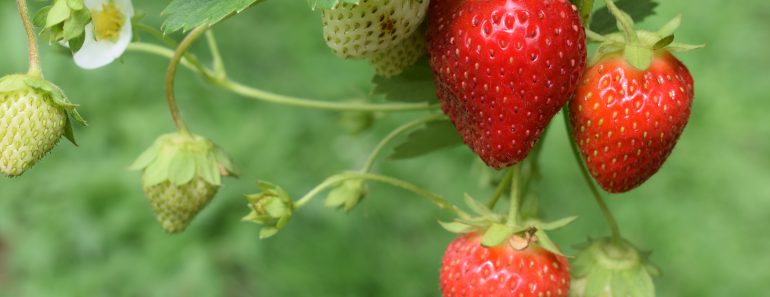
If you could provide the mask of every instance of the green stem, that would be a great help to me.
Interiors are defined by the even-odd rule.
[[[504,176],[502,180],[496,189],[491,199],[487,205],[489,209],[493,209],[499,200],[503,193],[509,186],[511,183],[514,172],[510,167]]]
[[[540,166],[539,162],[541,154],[547,134],[550,129],[550,126],[547,126],[540,136],[540,139],[533,149],[528,158],[530,164],[529,169],[529,173],[522,187],[521,194],[526,199],[532,184],[536,180],[540,180]]]
[[[517,220],[520,206],[520,179],[521,167],[520,163],[515,165],[511,169],[512,173],[511,179],[511,183],[510,202],[508,216],[508,224],[512,226],[519,224]]]
[[[171,38],[167,35],[163,34],[163,32],[156,28],[152,26],[142,23],[133,24],[134,27],[143,31],[149,34],[160,41],[161,41],[167,46],[173,48],[177,48],[178,44],[175,40]]]
[[[427,103],[382,103],[378,104],[372,103],[338,102],[327,102],[293,97],[272,93],[243,85],[227,78],[223,79],[216,79],[214,72],[196,64],[192,59],[182,59],[182,65],[220,87],[227,90],[254,100],[263,101],[272,103],[306,108],[336,111],[359,111],[400,112],[430,110],[436,110],[440,105]],[[132,43],[128,49],[130,50],[152,54],[169,58],[172,57],[174,52],[164,47],[145,43]]]
[[[469,215],[461,210],[460,208],[438,195],[423,189],[415,185],[399,179],[387,176],[366,173],[350,172],[332,176],[314,188],[298,200],[295,204],[296,208],[300,208],[308,203],[321,192],[344,181],[349,180],[359,179],[382,182],[414,193],[429,200],[442,209],[447,209],[455,213],[462,218],[469,218]]]
[[[214,35],[213,31],[210,30],[206,32],[206,36],[209,49],[213,59],[213,68],[217,78],[221,80],[226,78],[226,71],[220,51]]]
[[[586,27],[590,26],[591,16],[595,2],[594,0],[580,0],[578,4],[580,16],[583,21],[584,26]]]
[[[183,134],[189,134],[189,131],[185,122],[181,115],[176,101],[174,89],[174,83],[178,64],[180,63],[185,53],[195,40],[197,40],[201,35],[207,31],[209,27],[204,25],[196,28],[193,30],[185,37],[177,48],[172,57],[166,74],[165,86],[167,103],[173,120],[179,132]]]
[[[352,102],[328,102],[297,98],[269,92],[249,87],[230,80],[218,81],[219,86],[232,92],[252,99],[278,104],[314,109],[334,111],[362,111],[397,112],[427,110],[432,110],[438,108],[438,105],[434,105],[429,103],[398,103],[376,104]]]
[[[568,107],[565,107],[562,111],[564,118],[565,125],[570,141],[571,149],[586,184],[590,189],[594,198],[606,220],[611,230],[613,241],[615,244],[620,244],[622,240],[621,233],[617,222],[601,194],[598,188],[594,183],[586,166],[582,159],[582,157],[572,135],[572,130],[569,116]]]
[[[29,16],[29,13],[27,5],[26,0],[18,0],[16,1],[19,13],[20,14],[25,31],[28,43],[29,57],[29,66],[28,75],[40,77],[42,76],[42,71],[40,65],[36,34]]]
[[[616,19],[618,23],[620,28],[624,33],[626,37],[626,41],[631,44],[636,44],[639,42],[639,38],[634,28],[634,24],[632,19],[629,15],[618,8],[615,4],[613,0],[604,0],[605,3],[609,11]]]
[[[376,160],[379,156],[382,151],[389,143],[402,134],[409,131],[418,126],[445,118],[444,114],[432,114],[415,120],[407,123],[397,128],[391,132],[377,145],[368,158],[362,170],[363,174],[371,171],[373,167]]]

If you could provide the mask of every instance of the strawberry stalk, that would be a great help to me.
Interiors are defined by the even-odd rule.
[[[42,71],[40,65],[39,58],[39,54],[36,35],[30,19],[27,5],[26,0],[18,0],[16,1],[19,13],[20,14],[25,31],[28,43],[29,55],[29,66],[28,75],[38,77],[42,77]]]
[[[166,74],[165,83],[165,92],[168,105],[172,118],[179,132],[186,135],[190,133],[185,122],[181,115],[176,101],[174,87],[175,78],[178,66],[188,48],[192,45],[192,43],[208,30],[209,26],[200,26],[191,31],[182,41],[177,48],[172,57]]]
[[[225,77],[218,76],[216,72],[203,66],[191,55],[185,55],[179,63],[216,86],[231,92],[253,100],[283,105],[312,109],[342,112],[348,111],[359,112],[407,112],[439,109],[439,104],[423,103],[369,103],[363,102],[359,99],[339,100],[348,102],[330,102],[289,96],[270,92],[245,85]],[[175,51],[163,46],[141,42],[134,42],[129,45],[128,50],[146,53],[169,58],[174,57]]]
[[[338,185],[344,181],[353,180],[363,180],[376,181],[388,184],[414,193],[429,200],[435,204],[440,208],[449,210],[455,213],[461,218],[469,218],[469,215],[463,211],[458,207],[442,197],[411,183],[393,177],[368,173],[348,172],[329,177],[325,181],[318,185],[302,197],[294,204],[297,210],[308,203],[321,192],[331,187]]]
[[[521,165],[516,163],[511,170],[512,174],[511,179],[511,183],[510,202],[507,222],[509,226],[514,227],[518,225],[518,221],[520,204],[520,187]]]
[[[420,118],[402,125],[391,132],[384,138],[380,142],[371,153],[366,162],[361,172],[366,173],[370,172],[373,168],[375,162],[385,147],[396,138],[405,133],[419,126],[445,118],[444,114],[432,114],[421,118]]]
[[[579,0],[577,4],[580,16],[583,21],[584,26],[588,27],[588,24],[589,26],[591,20],[591,16],[593,9],[595,1],[593,0]]]
[[[613,243],[618,244],[622,243],[622,238],[618,223],[610,210],[603,197],[594,183],[583,160],[576,143],[574,140],[576,138],[572,134],[572,130],[567,106],[561,111],[564,116],[565,128],[567,129],[567,133],[571,139],[569,141],[572,152],[577,162],[584,180],[591,191],[595,200],[607,222],[611,230],[612,238]]]
[[[489,209],[493,209],[496,204],[503,193],[511,184],[513,177],[514,172],[513,168],[509,168],[506,173],[502,180],[496,189],[492,197],[487,205]]]

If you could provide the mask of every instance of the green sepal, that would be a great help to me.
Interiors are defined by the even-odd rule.
[[[484,216],[496,216],[496,214],[487,207],[487,206],[473,198],[473,197],[466,193],[464,195],[464,199],[467,206],[474,212],[479,215]]]
[[[639,70],[644,70],[648,68],[652,63],[653,58],[654,54],[652,49],[637,45],[632,44],[628,44],[624,51],[625,58],[628,63]]]
[[[467,234],[472,232],[476,230],[476,227],[465,223],[454,221],[456,222],[448,222],[438,221],[442,228],[452,233],[459,234]]]
[[[46,20],[45,28],[50,28],[63,22],[69,18],[71,14],[71,8],[67,4],[67,0],[56,0],[49,10],[47,15]]]
[[[674,17],[674,18],[664,25],[656,32],[658,36],[672,36],[681,25],[682,21],[682,14],[678,14],[678,15]]]
[[[142,180],[145,187],[156,185],[168,181],[178,186],[188,183],[197,177],[201,178],[212,186],[221,186],[221,176],[228,176],[233,175],[231,170],[235,167],[227,154],[211,142],[201,136],[178,133],[172,133],[161,136],[128,167],[132,170],[144,170]]]
[[[65,117],[64,134],[62,135],[74,145],[77,147],[78,145],[75,139],[73,127],[72,126],[70,117]]]
[[[83,126],[87,126],[88,124],[78,112],[76,108],[80,105],[71,103],[60,88],[47,80],[38,77],[28,76],[24,81],[25,84],[30,87],[39,91],[47,93],[55,104],[65,110],[72,118]]]
[[[169,181],[178,186],[184,185],[192,180],[196,175],[196,165],[195,158],[191,152],[183,151],[178,151],[172,158],[169,164],[169,168],[168,177]]]
[[[484,233],[481,240],[481,245],[487,248],[497,246],[509,239],[514,233],[514,230],[510,226],[502,224],[492,224]]]
[[[223,176],[232,176],[236,177],[239,176],[239,170],[232,160],[230,156],[224,150],[217,146],[214,146],[214,156],[216,163],[220,166],[219,170]]]
[[[658,270],[647,268],[653,266],[647,258],[648,254],[641,252],[626,240],[616,244],[608,238],[593,241],[589,240],[580,250],[572,264],[573,278],[573,283],[571,295],[576,297],[603,296],[655,297],[654,284],[652,278]]]
[[[85,8],[84,1],[82,0],[67,0],[67,5],[73,10],[77,11],[82,10]]]
[[[329,208],[340,208],[348,213],[350,211],[359,204],[366,194],[366,187],[363,179],[353,179],[344,181],[330,191],[325,201],[325,206]]]
[[[565,256],[558,247],[550,238],[545,231],[546,230],[538,229],[535,233],[535,234],[537,238],[537,243],[543,248],[550,252],[561,256]]]
[[[260,239],[271,237],[286,226],[293,214],[295,207],[293,202],[287,193],[280,187],[271,183],[259,181],[258,186],[262,192],[246,196],[251,212],[241,219],[247,221],[265,226],[260,231]]]
[[[653,47],[653,50],[658,50],[666,48],[668,46],[673,43],[674,39],[674,35],[669,35],[665,37],[664,37],[655,43]]]
[[[85,10],[74,12],[68,20],[64,22],[62,29],[62,37],[64,41],[69,41],[77,38],[84,35],[84,31],[86,26],[91,20],[91,15]]]

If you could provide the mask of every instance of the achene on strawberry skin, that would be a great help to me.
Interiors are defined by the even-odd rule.
[[[554,297],[565,296],[569,293],[570,281],[570,271],[567,259],[544,249],[535,243],[531,243],[523,249],[517,250],[506,242],[498,246],[487,248],[480,244],[481,235],[476,233],[470,233],[454,240],[448,247],[444,256],[440,276],[441,291],[444,297],[530,297],[550,296]]]
[[[657,172],[670,154],[688,121],[694,96],[693,79],[688,70],[679,60],[666,51],[656,53],[651,66],[642,72],[628,64],[622,56],[618,54],[606,57],[589,69],[575,99],[570,106],[573,133],[590,172],[604,189],[612,193],[626,192],[639,186]]]
[[[431,2],[428,14],[428,50],[438,96],[444,112],[448,115],[468,146],[488,165],[495,168],[503,168],[517,163],[525,158],[555,114],[566,104],[577,88],[585,68],[586,54],[584,29],[575,6],[565,0],[514,0],[480,1],[443,0]]]

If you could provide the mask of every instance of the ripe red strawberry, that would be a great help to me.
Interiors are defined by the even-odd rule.
[[[570,273],[567,258],[552,253],[533,243],[522,250],[517,250],[512,247],[507,242],[493,248],[485,248],[480,243],[481,235],[472,233],[458,238],[449,245],[444,256],[440,276],[440,284],[443,297],[513,297],[568,296],[570,283]]]
[[[490,166],[500,168],[514,164],[524,159],[552,118],[569,99],[577,87],[585,65],[585,33],[575,7],[566,0],[494,0],[478,1],[445,0],[431,2],[428,14],[428,49],[438,95],[444,111],[451,119],[467,145]]]
[[[640,185],[658,171],[673,149],[689,119],[693,97],[693,79],[686,67],[667,51],[659,51],[655,56],[651,66],[647,70],[641,71],[628,64],[623,57],[617,54],[605,57],[586,72],[584,84],[579,88],[577,97],[570,106],[573,133],[590,172],[602,187],[612,193],[626,192]]]
[[[673,33],[682,21],[679,15],[656,32],[636,31],[630,17],[619,9],[610,1],[606,1],[609,9],[618,18],[619,29],[623,32],[602,36],[591,36],[602,43],[592,59],[592,64],[584,76],[584,80],[570,106],[570,117],[575,139],[591,174],[604,189],[612,193],[626,192],[642,184],[658,171],[672,151],[688,121],[694,96],[693,79],[688,70],[670,51],[684,51],[699,47],[673,43]]]

